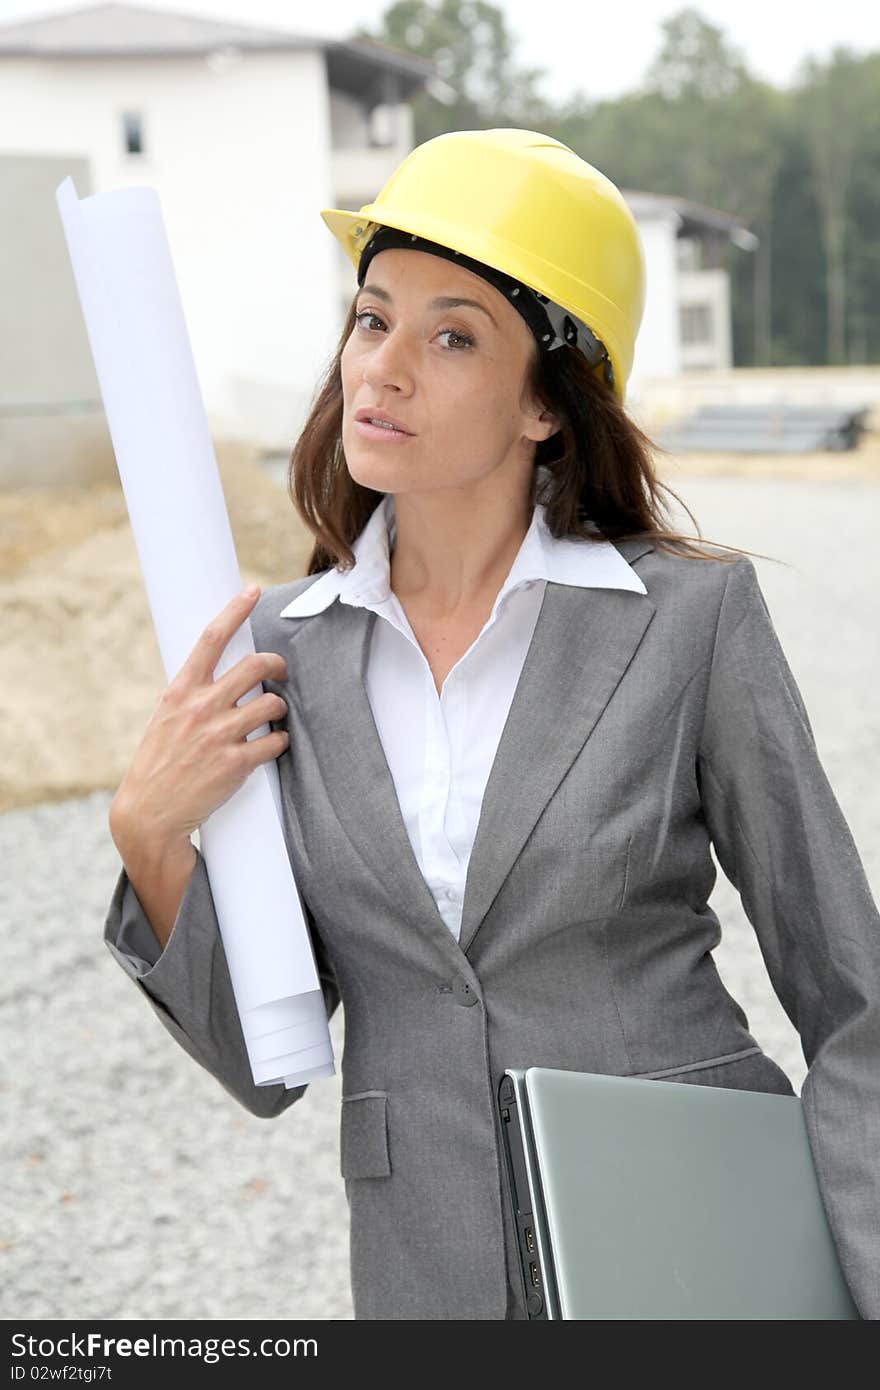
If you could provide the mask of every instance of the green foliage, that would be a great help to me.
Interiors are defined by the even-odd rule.
[[[445,99],[429,90],[417,95],[413,102],[414,135],[416,144],[451,130],[505,125],[538,128],[548,109],[534,87],[543,75],[542,69],[518,69],[513,60],[513,46],[501,9],[483,0],[398,0],[382,14],[377,30],[359,29],[355,37],[368,37],[403,52],[434,59],[439,85],[448,89]]]
[[[756,253],[728,246],[723,261],[731,275],[735,360],[741,365],[880,361],[880,54],[861,56],[837,48],[828,60],[805,62],[793,90],[781,91],[755,78],[722,31],[689,6],[663,22],[660,47],[638,90],[613,101],[592,102],[583,94],[560,104],[543,100],[537,89],[543,70],[518,67],[502,9],[483,0],[398,0],[383,13],[375,30],[360,33],[402,51],[433,58],[438,80],[413,100],[416,144],[448,130],[513,126],[540,130],[563,141],[622,187],[682,197],[736,216],[761,238]]]
[[[660,51],[646,75],[646,87],[673,101],[694,98],[707,102],[715,102],[734,93],[748,78],[744,61],[741,56],[726,40],[722,31],[703,19],[695,8],[686,8],[662,23],[663,41]]]

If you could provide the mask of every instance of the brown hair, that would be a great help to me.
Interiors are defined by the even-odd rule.
[[[636,425],[611,387],[593,372],[580,352],[568,346],[543,354],[536,343],[523,387],[524,399],[539,400],[560,420],[560,428],[553,436],[536,444],[531,501],[543,503],[549,531],[557,538],[595,538],[597,526],[603,538],[613,541],[649,537],[657,546],[690,559],[734,559],[736,555],[757,553],[703,539],[696,519],[676,492],[656,476],[653,454],[664,452]],[[335,566],[347,570],[355,564],[351,547],[384,495],[353,480],[346,465],[341,440],[343,404],[340,357],[355,323],[356,295],[343,326],[336,352],[316,390],[307,420],[290,456],[287,485],[292,502],[315,539],[306,574],[311,575]],[[661,491],[675,498],[695,523],[695,538],[670,530],[666,522],[671,510]],[[702,551],[695,540],[732,552],[726,555]],[[547,473],[539,480],[538,465],[546,465]]]

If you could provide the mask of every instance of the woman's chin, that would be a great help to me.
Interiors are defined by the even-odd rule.
[[[412,482],[412,470],[392,459],[387,460],[364,454],[359,449],[345,450],[346,463],[350,475],[354,481],[364,487],[385,492],[393,490],[395,484],[399,481],[404,484],[407,479]]]

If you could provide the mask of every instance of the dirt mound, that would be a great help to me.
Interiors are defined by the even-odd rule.
[[[166,680],[122,491],[117,485],[24,488],[0,494],[0,661],[4,674],[0,707],[0,810],[118,787]],[[305,573],[312,542],[285,492],[264,470],[254,449],[240,444],[219,444],[216,454],[243,580],[271,586]]]

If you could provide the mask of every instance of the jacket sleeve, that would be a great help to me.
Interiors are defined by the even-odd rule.
[[[853,838],[822,766],[804,703],[780,644],[750,558],[730,562],[717,624],[698,759],[698,773],[704,817],[721,867],[740,894],[745,913],[753,927],[775,992],[799,1035],[808,1069],[800,1097],[820,1189],[844,1275],[863,1318],[880,1319],[880,919]]]
[[[120,871],[105,922],[103,939],[114,958],[146,997],[158,1018],[177,1043],[249,1111],[262,1118],[273,1118],[302,1097],[308,1086],[256,1085],[253,1080],[204,859],[196,845],[197,861],[186,887],[172,932],[163,950],[155,935],[123,867]],[[304,905],[322,988],[328,1021],[341,1001],[337,981],[314,926],[314,918]]]

